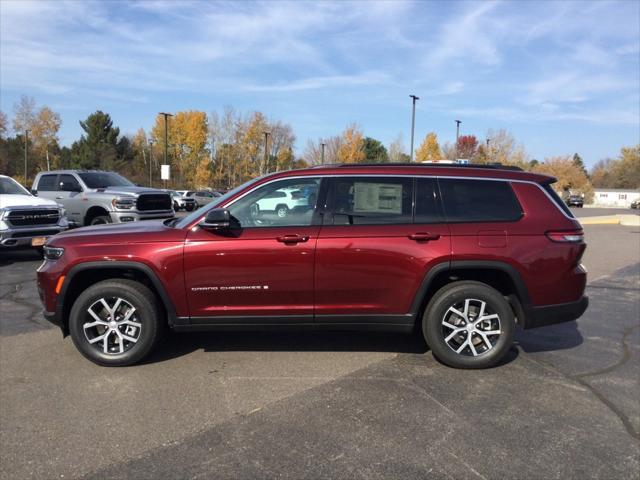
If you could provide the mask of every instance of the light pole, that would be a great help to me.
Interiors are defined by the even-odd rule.
[[[456,124],[456,145],[455,149],[456,155],[456,160],[458,160],[459,155],[458,148],[459,132],[461,121],[459,120],[455,120]]]
[[[487,151],[487,159],[490,160],[490,151],[489,146],[490,142],[490,138],[488,138],[486,139]]]
[[[412,117],[411,136],[410,157],[410,161],[413,162],[414,143],[414,139],[415,117],[415,108],[416,102],[420,98],[415,95],[410,95],[410,98],[412,98]]]
[[[324,165],[325,161],[325,145],[326,145],[323,141],[321,144],[321,164]]]
[[[268,173],[267,171],[268,167],[268,138],[270,134],[270,132],[266,131],[263,132],[265,138],[264,153],[264,160],[263,169],[261,169],[261,174]]]
[[[152,175],[153,155],[153,146],[154,142],[153,140],[149,140],[149,150],[150,148],[149,157],[149,186],[151,189],[152,185]]]
[[[172,117],[174,115],[169,113],[163,112],[158,113],[164,117],[164,138],[165,142],[164,155],[164,163],[168,165],[168,117]]]
[[[25,128],[25,135],[24,156],[24,181],[25,187],[27,184],[28,161],[28,138],[29,130]]]

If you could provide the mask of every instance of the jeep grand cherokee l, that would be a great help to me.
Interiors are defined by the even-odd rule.
[[[115,366],[137,363],[153,349],[165,328],[183,331],[292,327],[343,330],[421,331],[435,356],[450,367],[481,368],[497,364],[511,347],[517,325],[525,329],[577,319],[589,304],[584,294],[587,273],[580,263],[585,247],[581,226],[551,187],[553,177],[502,168],[389,164],[327,166],[272,174],[250,181],[182,219],[85,228],[56,236],[46,245],[46,259],[38,271],[38,283],[46,317],[61,327],[84,356],[97,364]],[[282,217],[255,208],[256,204],[276,191],[306,191],[306,208],[294,208]]]

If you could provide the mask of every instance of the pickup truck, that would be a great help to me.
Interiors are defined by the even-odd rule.
[[[38,197],[47,198],[61,204],[66,210],[70,221],[77,226],[130,222],[141,220],[170,218],[174,216],[173,203],[170,193],[159,190],[137,186],[117,173],[97,170],[61,170],[41,172],[37,175],[32,188],[32,193]]]
[[[54,201],[40,198],[34,196],[16,181],[6,175],[0,175],[0,249],[11,247],[30,247],[42,248],[48,238],[67,229],[68,225],[64,209]]]

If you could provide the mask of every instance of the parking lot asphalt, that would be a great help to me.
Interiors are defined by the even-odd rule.
[[[481,371],[454,370],[438,363],[418,337],[385,334],[219,333],[174,335],[145,365],[111,370],[93,365],[78,354],[69,339],[43,320],[34,277],[40,258],[30,251],[2,252],[0,258],[0,478],[313,478],[639,478],[640,462],[640,229],[615,225],[585,226],[588,247],[584,260],[589,272],[590,307],[581,320],[520,333],[507,361],[495,368]]]

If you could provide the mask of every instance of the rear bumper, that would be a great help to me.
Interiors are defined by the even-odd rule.
[[[524,327],[526,329],[541,327],[576,320],[585,312],[588,307],[589,301],[587,296],[582,296],[579,300],[575,302],[537,307],[531,307],[526,314],[526,321]]]

